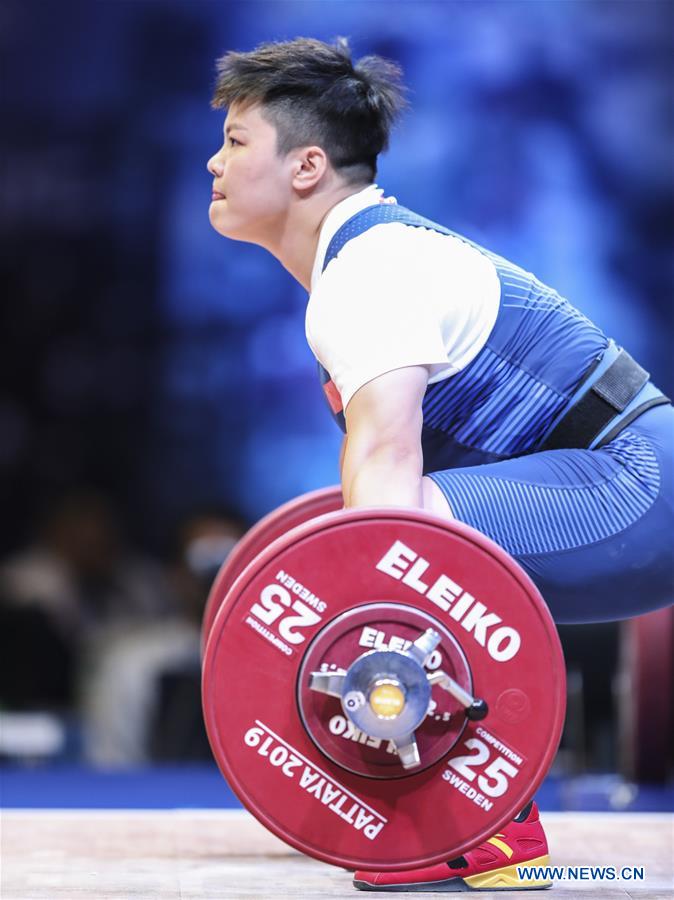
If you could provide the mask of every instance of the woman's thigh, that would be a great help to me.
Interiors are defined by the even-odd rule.
[[[601,450],[553,450],[480,466],[446,470],[428,475],[446,498],[453,516],[485,533],[503,547],[523,566],[542,592],[557,622],[598,621],[629,617],[666,605],[674,600],[674,570],[671,538],[674,533],[674,498],[672,445],[674,433],[674,411],[670,405],[649,410]]]

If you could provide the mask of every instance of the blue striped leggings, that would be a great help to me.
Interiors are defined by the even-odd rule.
[[[674,407],[668,405],[652,408],[628,425],[612,442],[597,450],[551,450],[489,464],[428,473],[447,498],[454,516],[492,538],[520,563],[540,589],[557,623],[604,621],[635,616],[674,602]]]

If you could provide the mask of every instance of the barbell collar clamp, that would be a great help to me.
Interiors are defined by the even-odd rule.
[[[488,712],[488,705],[484,699],[474,697],[457,683],[453,678],[443,671],[437,671],[427,675],[429,684],[434,685],[438,685],[452,695],[464,708],[467,718],[471,720],[479,720],[484,718]]]
[[[441,637],[439,633],[432,628],[428,628],[421,636],[410,645],[404,654],[412,658],[423,667],[426,665],[430,657],[441,641]]]
[[[409,734],[391,741],[395,747],[402,766],[406,769],[414,768],[420,765],[420,756],[418,747],[414,733]]]
[[[320,672],[311,672],[309,685],[311,689],[340,699],[342,698],[343,685],[346,674],[346,670],[340,668],[332,671]]]

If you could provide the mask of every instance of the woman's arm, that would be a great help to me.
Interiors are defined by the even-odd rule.
[[[359,389],[351,399],[345,411],[347,438],[344,444],[341,468],[342,487],[345,506],[394,506],[423,507],[422,486],[423,457],[421,447],[422,403],[428,379],[428,369],[422,365],[395,370],[375,378]]]

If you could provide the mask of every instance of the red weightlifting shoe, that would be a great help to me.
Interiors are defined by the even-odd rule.
[[[538,877],[540,873],[532,871],[531,878],[519,878],[518,869],[549,865],[547,841],[539,817],[537,805],[532,800],[519,815],[500,832],[464,855],[451,861],[420,869],[385,873],[356,871],[353,886],[360,890],[403,892],[455,892],[476,890],[539,889],[551,886],[551,880]]]

